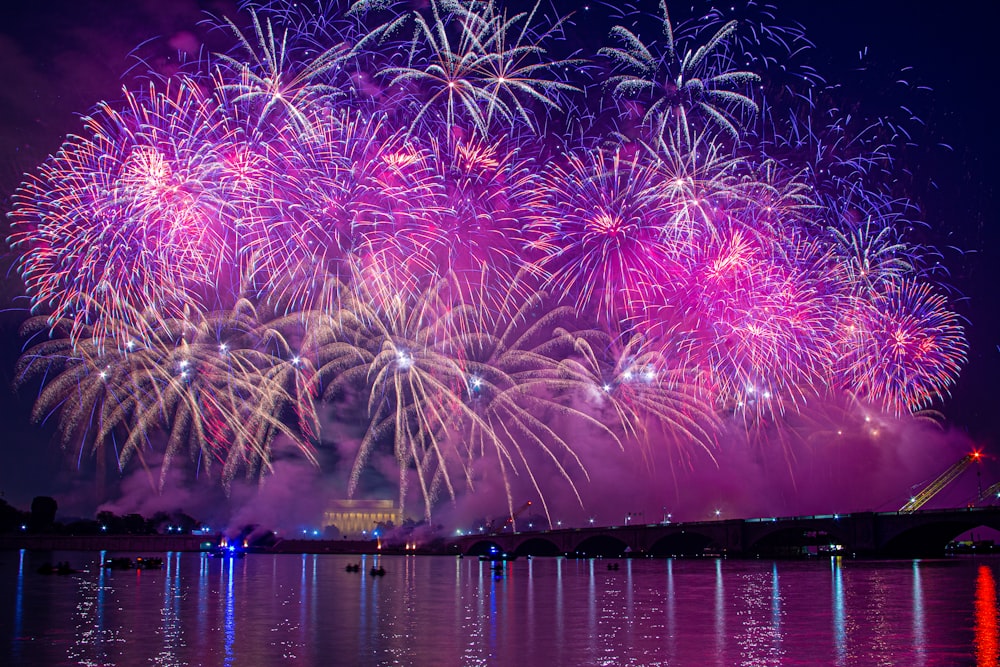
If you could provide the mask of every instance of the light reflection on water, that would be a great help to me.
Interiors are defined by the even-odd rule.
[[[715,646],[715,655],[717,659],[726,655],[725,645],[726,633],[725,585],[724,584],[722,570],[722,560],[718,559],[714,561],[715,569],[714,602]]]
[[[20,659],[20,647],[22,643],[21,634],[22,629],[23,609],[24,569],[24,565],[26,550],[19,550],[17,570],[14,617],[13,628],[13,636],[14,640],[12,648],[13,659]]]
[[[841,667],[847,663],[847,634],[844,589],[843,574],[841,566],[842,558],[838,556],[830,559],[832,573],[833,599],[833,623],[836,658],[836,666]]]
[[[922,574],[918,561],[914,560],[912,566],[913,585],[912,589],[913,601],[913,621],[914,667],[923,667],[926,663],[926,651],[925,647],[926,639],[924,621],[924,614],[922,580]]]
[[[739,664],[747,667],[781,665],[783,659],[781,617],[781,595],[778,580],[777,564],[774,563],[770,572],[753,570],[740,574],[738,581],[739,585],[738,598],[743,601],[743,608],[736,611],[735,615],[741,627],[737,635],[740,652]]]
[[[985,565],[980,565],[977,570],[975,601],[975,640],[977,663],[977,667],[996,667],[1000,661],[1000,626],[998,620],[997,594],[995,577],[991,568]]]
[[[162,571],[110,571],[99,567],[106,554],[21,552],[0,554],[0,656],[2,665],[232,665],[295,664],[543,666],[598,665],[778,666],[791,664],[997,666],[1000,661],[1000,618],[997,606],[998,559],[882,562],[826,561],[623,560],[615,570],[602,560],[522,559],[498,567],[472,558],[250,555],[245,560],[217,560],[194,554],[167,553]],[[67,559],[84,572],[66,577],[36,574],[39,564]],[[367,574],[377,564],[386,569],[384,578]],[[345,572],[347,563],[360,563],[360,573]]]
[[[223,566],[220,571],[225,589],[225,615],[224,619],[225,639],[225,657],[224,664],[228,667],[233,663],[233,646],[235,639],[236,621],[235,616],[234,577],[234,567],[237,559],[230,558],[223,561]]]

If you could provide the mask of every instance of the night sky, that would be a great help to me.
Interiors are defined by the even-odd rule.
[[[922,217],[929,225],[924,241],[941,249],[959,311],[968,321],[969,359],[950,400],[940,407],[950,424],[990,452],[1000,455],[1000,350],[1000,302],[994,289],[1000,282],[997,181],[1000,134],[996,129],[997,89],[993,76],[1000,64],[995,45],[1000,5],[978,2],[916,3],[905,0],[817,0],[776,3],[779,21],[801,21],[815,46],[814,66],[825,79],[863,80],[852,89],[864,104],[880,104],[881,83],[908,66],[905,76],[930,88],[912,111],[926,124],[918,145],[907,158],[916,186],[910,193],[922,206]],[[188,45],[206,11],[230,14],[233,2],[184,0],[47,0],[15,3],[9,0],[0,6],[0,167],[0,208],[9,211],[10,197],[23,176],[59,147],[63,135],[80,130],[79,117],[101,100],[119,100],[122,81],[132,81],[143,66],[129,56],[138,45],[155,40],[138,51],[164,72],[170,67],[174,47]],[[0,317],[0,382],[3,386],[3,436],[0,440],[0,491],[10,503],[25,507],[35,495],[52,494],[73,505],[74,489],[87,485],[55,442],[50,442],[51,428],[28,423],[31,395],[16,395],[11,388],[14,362],[22,344],[17,332],[25,302],[8,253],[1,296],[7,309]],[[606,33],[604,26],[590,22],[577,31],[579,40]],[[871,76],[854,76],[862,51]],[[557,3],[560,11],[575,8],[572,2]],[[85,500],[76,505],[85,513]]]

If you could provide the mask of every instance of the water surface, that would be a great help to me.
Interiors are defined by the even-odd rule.
[[[521,559],[507,564],[500,573],[474,558],[305,555],[251,555],[242,560],[219,560],[188,553],[169,553],[159,571],[106,571],[99,567],[102,558],[115,553],[0,551],[0,665],[513,665],[517,667],[599,665],[685,666],[780,665],[998,665],[1000,650],[997,597],[1000,560],[884,561],[593,560]],[[65,560],[86,572],[63,576],[38,574],[40,564]],[[380,578],[367,573],[376,560],[387,572]],[[346,564],[362,562],[362,573],[345,572]]]

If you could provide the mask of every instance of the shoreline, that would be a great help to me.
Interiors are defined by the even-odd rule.
[[[218,545],[222,535],[81,535],[7,534],[0,536],[0,551],[14,551],[24,549],[32,551],[69,551],[146,553],[169,552],[205,552]],[[402,547],[384,547],[380,549],[377,540],[325,540],[279,539],[273,546],[247,549],[249,553],[296,554],[346,554],[350,555],[405,554],[418,554],[422,555],[445,554],[446,550],[416,549],[406,549]]]

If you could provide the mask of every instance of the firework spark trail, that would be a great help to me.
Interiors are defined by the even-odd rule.
[[[557,164],[547,176],[547,199],[535,227],[539,245],[549,252],[538,264],[550,274],[546,287],[552,292],[573,294],[576,308],[582,311],[595,304],[604,322],[613,323],[629,318],[628,305],[641,296],[640,287],[646,283],[645,276],[665,273],[673,245],[667,242],[665,231],[672,224],[667,218],[671,213],[662,194],[662,183],[652,166],[623,158],[620,152],[597,151],[586,156],[568,155],[565,167]]]
[[[121,465],[160,448],[168,465],[187,453],[228,484],[237,473],[267,474],[276,447],[288,444],[308,461],[318,461],[322,404],[337,401],[366,425],[350,476],[351,491],[361,488],[377,453],[393,453],[401,498],[418,495],[428,516],[435,504],[496,474],[510,497],[516,477],[523,477],[548,512],[539,465],[565,480],[576,496],[589,475],[569,433],[590,429],[614,451],[634,445],[713,459],[715,439],[724,428],[777,427],[821,401],[845,397],[897,417],[927,409],[946,396],[968,353],[963,328],[931,271],[935,250],[907,238],[917,207],[899,187],[899,148],[912,141],[906,122],[842,112],[836,94],[807,63],[811,47],[799,26],[780,26],[771,7],[754,3],[675,24],[661,3],[659,43],[644,41],[648,26],[620,21],[594,56],[566,51],[568,17],[545,18],[539,4],[512,14],[493,1],[437,0],[414,12],[384,2],[321,3],[318,8],[277,0],[240,18],[211,21],[234,45],[98,109],[16,192],[9,237],[34,315],[24,327],[29,343],[17,367],[19,383],[40,385],[33,418],[56,419],[63,444],[80,456],[113,445]]]
[[[913,412],[929,407],[940,398],[949,378],[955,375],[967,348],[958,316],[947,309],[944,297],[933,292],[926,284],[892,281],[877,293],[858,303],[849,347],[845,346],[841,375],[849,388],[895,415]]]
[[[413,13],[414,30],[409,56],[406,65],[387,68],[381,73],[389,78],[388,87],[403,92],[408,106],[414,102],[419,106],[409,125],[411,133],[423,128],[440,128],[444,137],[457,138],[471,131],[483,137],[498,126],[503,129],[521,123],[536,131],[532,103],[551,110],[559,110],[558,96],[579,90],[555,78],[544,78],[559,68],[578,63],[571,60],[546,60],[544,43],[558,33],[562,20],[540,34],[535,34],[534,21],[540,2],[529,11],[510,16],[499,10],[493,0],[483,3],[431,0],[429,17],[417,11]]]
[[[214,155],[219,146],[218,117],[212,105],[192,86],[181,84],[173,91],[126,94],[126,108],[120,111],[103,104],[87,122],[88,137],[74,137],[19,191],[15,230],[8,241],[16,249],[26,246],[18,267],[36,307],[51,312],[54,319],[68,318],[76,322],[74,331],[91,322],[112,339],[118,323],[135,324],[130,317],[151,307],[170,317],[188,308],[201,308],[206,287],[225,279],[225,267],[232,258],[226,253],[227,221],[221,210],[224,197],[214,177]]]
[[[627,73],[615,75],[609,82],[617,96],[642,99],[646,108],[642,122],[660,133],[673,122],[688,123],[688,116],[693,113],[700,122],[719,127],[734,138],[740,134],[737,125],[744,115],[756,113],[760,108],[746,90],[761,79],[756,73],[735,69],[734,53],[724,48],[737,30],[737,21],[727,21],[705,42],[692,50],[683,39],[675,39],[678,35],[663,4],[663,33],[666,37],[663,54],[659,54],[630,30],[621,25],[613,27],[610,34],[621,46],[607,47],[598,51]]]

